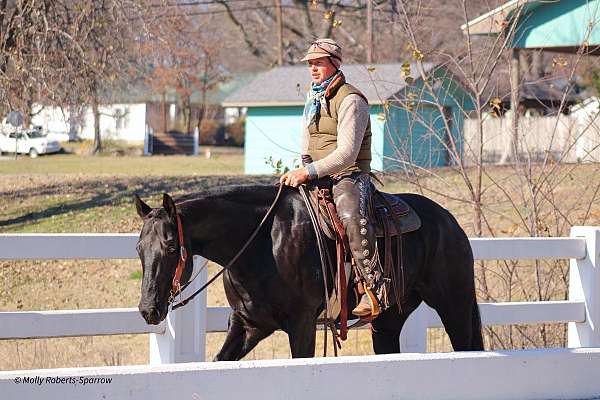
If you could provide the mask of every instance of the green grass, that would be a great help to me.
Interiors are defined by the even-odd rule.
[[[243,173],[243,158],[242,149],[234,148],[211,148],[211,156],[208,160],[204,155],[196,156],[119,156],[109,155],[87,156],[72,154],[57,154],[41,156],[35,159],[20,155],[16,160],[11,156],[3,157],[0,161],[0,174],[122,174],[135,176],[144,175],[235,175]]]
[[[130,272],[129,279],[134,280],[141,280],[142,278],[142,272],[138,270],[131,273]]]

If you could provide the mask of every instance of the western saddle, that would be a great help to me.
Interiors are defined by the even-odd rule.
[[[376,222],[376,237],[384,241],[383,265],[384,279],[388,280],[394,289],[394,297],[389,303],[395,302],[400,310],[404,289],[404,271],[402,259],[402,234],[418,230],[421,225],[421,220],[415,211],[405,202],[399,196],[382,192],[375,189],[372,193],[371,220]],[[347,336],[347,296],[346,291],[351,273],[348,273],[346,260],[352,259],[345,230],[337,213],[330,190],[319,185],[312,185],[308,188],[311,205],[316,214],[320,230],[329,238],[336,241],[337,257],[336,268],[330,267],[331,274],[335,277],[337,298],[340,304],[335,309],[340,321],[340,339],[345,340]],[[392,245],[392,239],[396,239],[396,268],[394,268]],[[354,281],[358,284],[361,278],[353,267],[355,277]],[[357,294],[361,293],[361,285],[356,285],[355,290]],[[375,313],[364,322],[369,322],[378,315]]]

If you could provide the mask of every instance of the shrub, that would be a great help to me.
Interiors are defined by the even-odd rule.
[[[245,120],[246,119],[242,118],[237,121],[231,124],[226,127],[226,132],[227,144],[234,146],[243,146],[245,137]]]
[[[219,134],[222,129],[221,127],[221,123],[215,120],[211,119],[204,119],[201,124],[199,136],[199,143],[202,145],[213,145],[219,143]]]

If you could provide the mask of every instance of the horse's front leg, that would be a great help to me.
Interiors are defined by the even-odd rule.
[[[213,361],[236,361],[242,358],[252,350],[261,340],[270,335],[274,331],[265,331],[248,325],[238,312],[234,311],[230,316],[229,325],[226,339],[219,353],[214,357]]]
[[[292,358],[305,358],[314,357],[315,351],[316,321],[313,311],[304,315],[297,316],[290,321],[287,330]]]

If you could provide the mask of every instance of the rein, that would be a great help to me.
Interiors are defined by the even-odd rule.
[[[280,185],[275,198],[261,221],[242,247],[230,261],[214,276],[205,284],[186,299],[176,304],[172,305],[171,309],[175,310],[186,305],[190,301],[199,294],[217,279],[223,272],[231,267],[245,251],[255,238],[273,211],[278,202],[284,185]],[[183,230],[179,214],[177,214],[178,231],[181,248],[181,254],[173,281],[172,294],[170,302],[172,304],[175,297],[178,294],[190,284],[197,275],[182,287],[180,286],[179,281],[183,271],[187,257],[187,252],[184,247],[183,243]]]
[[[306,205],[312,224],[316,236],[321,264],[324,286],[325,306],[324,337],[324,356],[327,356],[327,328],[331,329],[334,353],[334,356],[338,357],[338,348],[342,349],[339,339],[340,336],[335,326],[335,319],[331,314],[331,306],[329,300],[329,296],[327,284],[327,268],[330,264],[330,258],[327,250],[327,246],[323,237],[322,237],[317,216],[310,203],[309,196],[307,193],[306,185],[300,185],[299,188],[300,193]],[[345,331],[343,334],[343,340],[345,340]],[[340,297],[342,296],[338,293]]]

